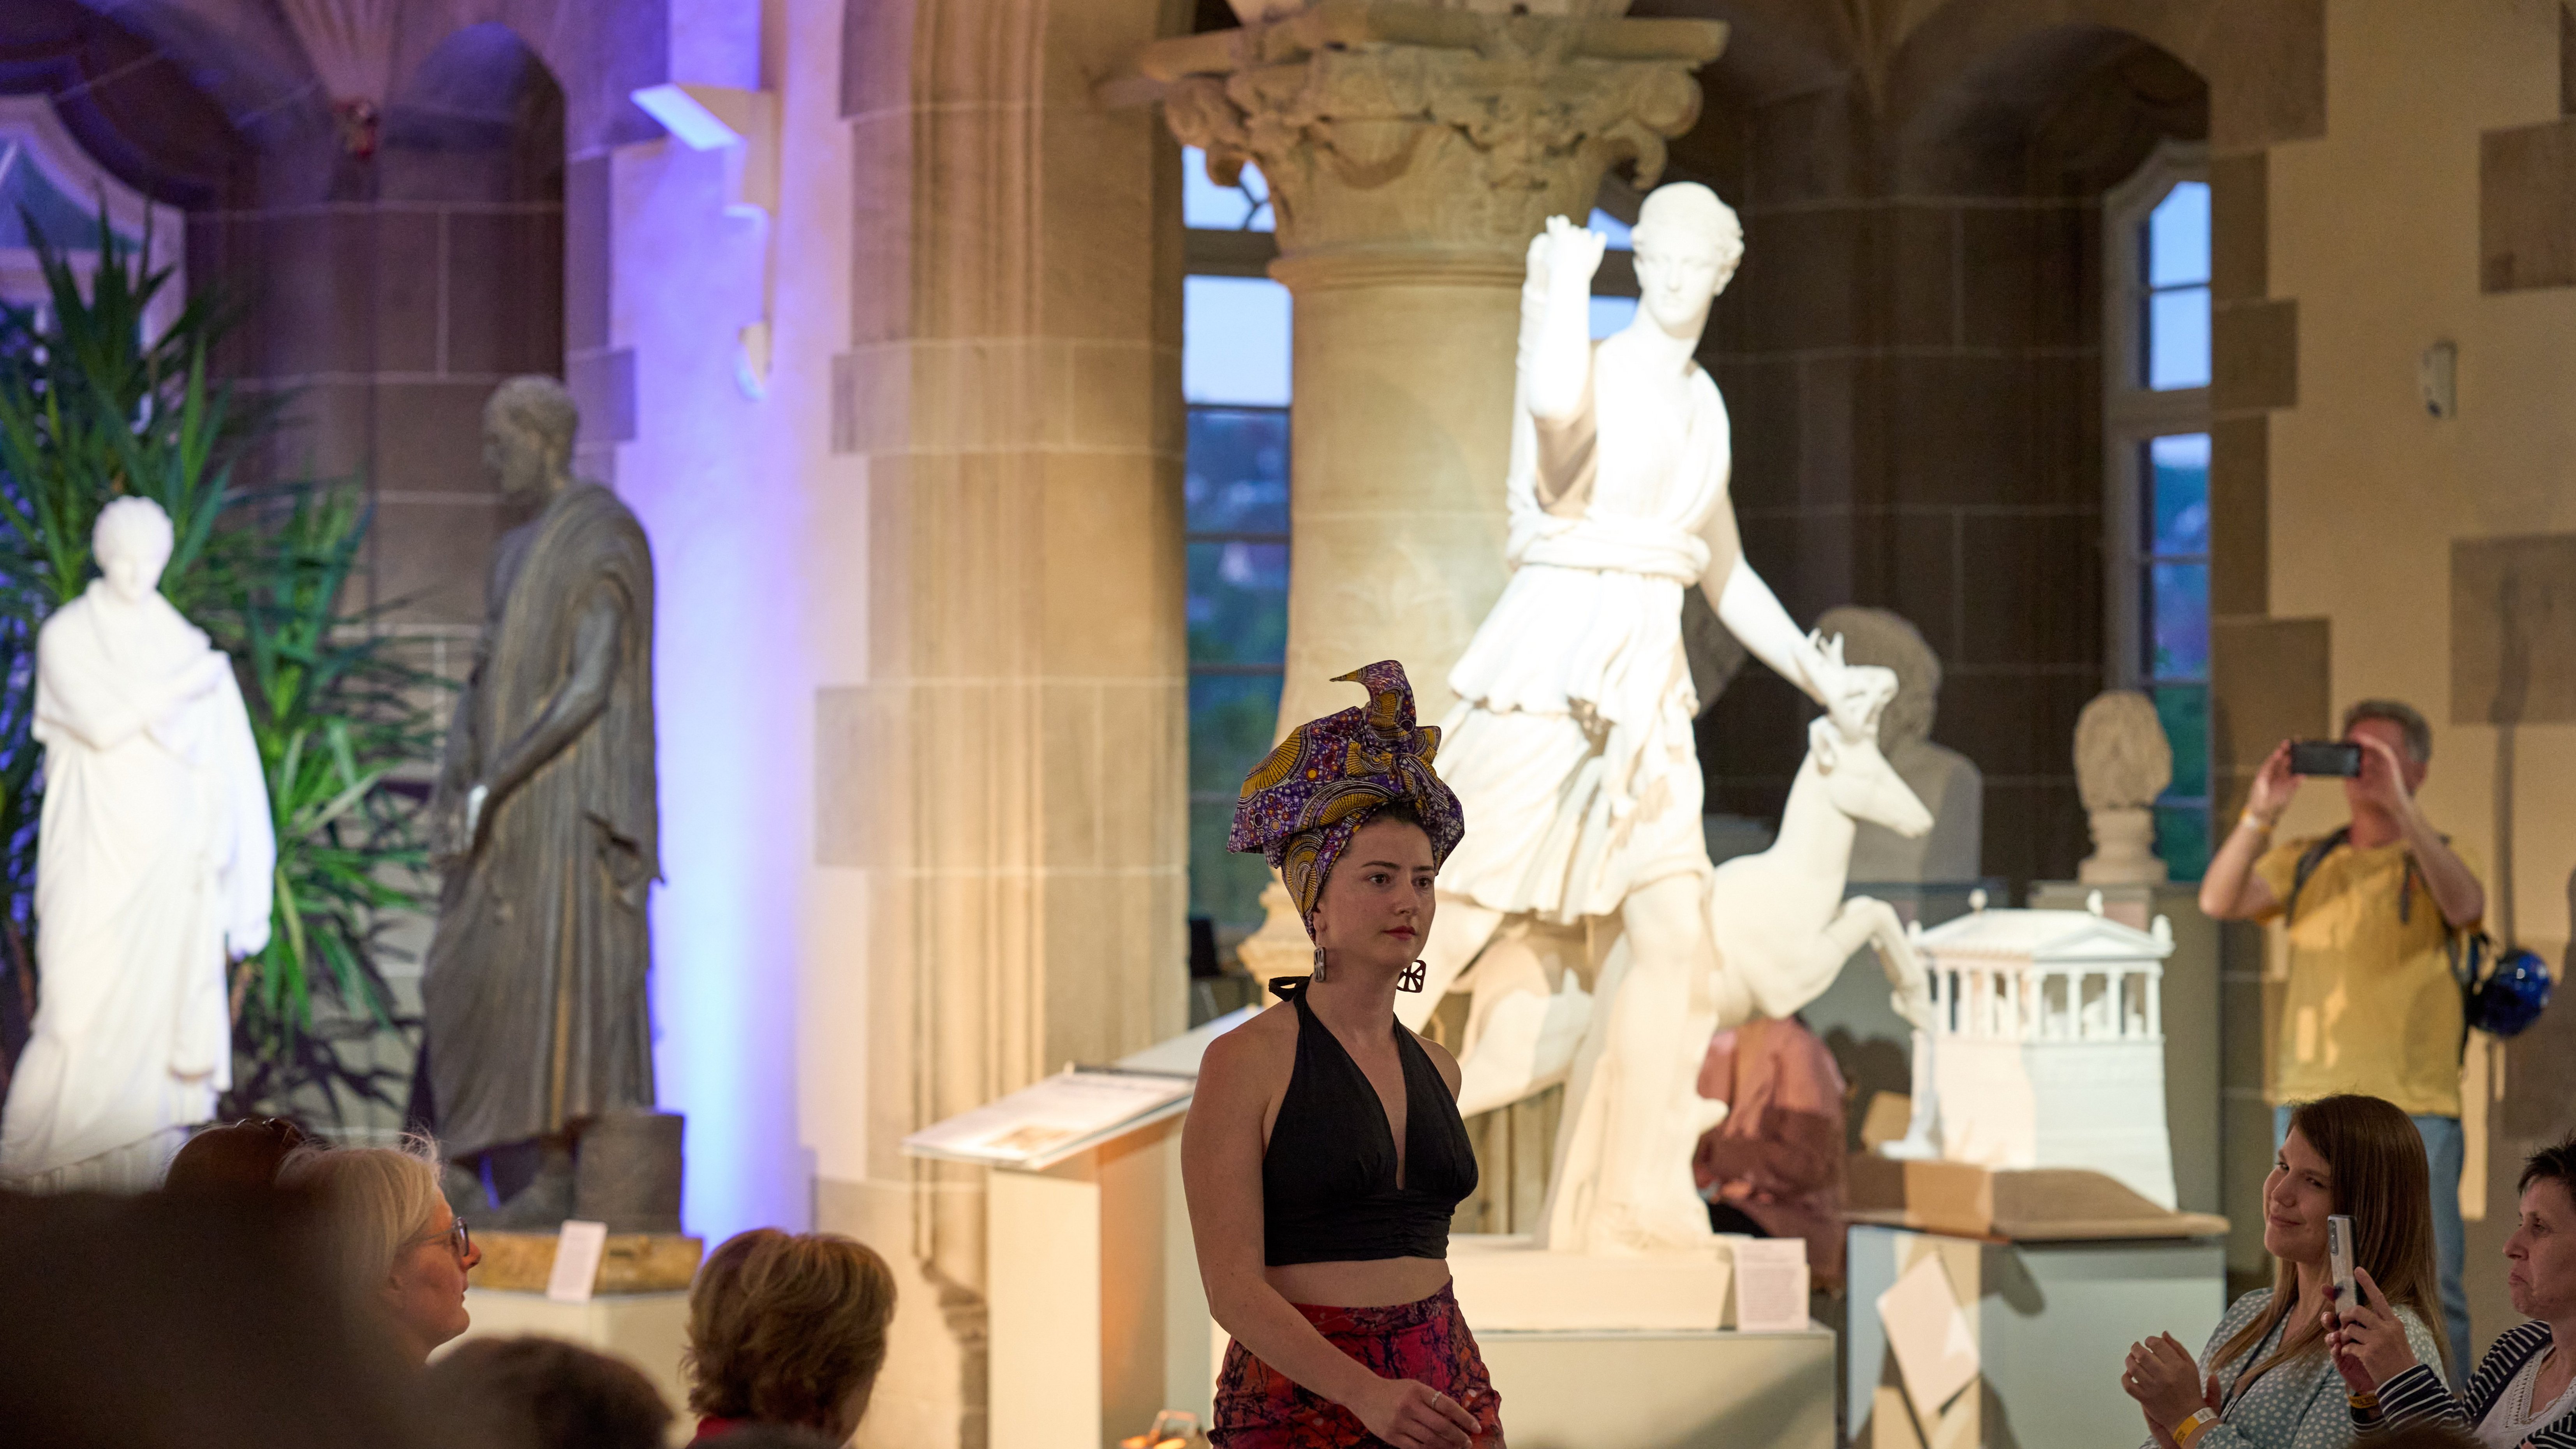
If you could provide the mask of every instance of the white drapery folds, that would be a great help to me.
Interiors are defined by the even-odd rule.
[[[232,1074],[227,959],[261,950],[268,941],[276,851],[265,781],[244,702],[229,661],[155,591],[128,598],[103,578],[48,620],[39,633],[35,736],[47,749],[36,899],[41,1000],[0,1121],[0,1180],[20,1189],[149,1189],[189,1124],[207,1120]]]

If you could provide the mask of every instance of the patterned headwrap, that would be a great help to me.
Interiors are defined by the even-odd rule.
[[[1383,807],[1400,801],[1410,804],[1427,830],[1436,862],[1444,861],[1463,835],[1463,815],[1458,799],[1432,769],[1441,731],[1415,724],[1415,699],[1401,664],[1388,659],[1336,678],[1361,683],[1371,695],[1367,706],[1347,709],[1297,727],[1244,779],[1227,847],[1238,852],[1260,851],[1281,876],[1312,936],[1312,915],[1329,872],[1359,827]]]

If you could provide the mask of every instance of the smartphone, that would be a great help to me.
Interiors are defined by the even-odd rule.
[[[2329,1268],[2335,1304],[2339,1314],[2356,1305],[2353,1219],[2346,1215],[2331,1215],[2328,1219]]]
[[[2338,741],[2302,740],[2292,742],[2289,766],[2293,774],[2305,776],[2336,777],[2357,777],[2361,774],[2362,746],[2357,743]]]

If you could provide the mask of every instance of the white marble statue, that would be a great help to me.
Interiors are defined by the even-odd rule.
[[[1529,248],[1507,496],[1511,579],[1449,677],[1460,702],[1443,723],[1442,767],[1473,825],[1441,874],[1442,904],[1424,951],[1427,987],[1398,1010],[1416,1028],[1507,918],[1616,921],[1621,936],[1585,1030],[1589,1059],[1615,1064],[1590,1091],[1609,1124],[1664,1122],[1695,1076],[1713,1021],[1745,1019],[1760,996],[1738,972],[1717,971],[1707,911],[1711,869],[1702,826],[1703,786],[1692,728],[1697,706],[1680,633],[1682,590],[1698,586],[1725,627],[1750,651],[1825,707],[1838,741],[1869,740],[1895,679],[1884,669],[1849,667],[1798,628],[1741,552],[1728,495],[1732,448],[1724,403],[1693,355],[1713,302],[1740,261],[1743,237],[1733,212],[1705,187],[1682,182],[1649,195],[1633,233],[1642,304],[1632,325],[1596,345],[1588,338],[1589,295],[1605,239],[1558,217]],[[1581,1230],[1549,1234],[1549,1246],[1649,1252],[1689,1228],[1659,1220],[1671,1205],[1660,1191],[1649,1206],[1610,1189],[1586,1194]],[[1625,1126],[1601,1149],[1601,1182],[1627,1182]],[[1669,1164],[1686,1192],[1691,1133]]]
[[[149,499],[123,498],[102,509],[92,539],[102,576],[45,622],[38,635],[35,738],[46,747],[36,900],[41,1001],[0,1118],[0,1183],[23,1189],[136,1191],[151,1188],[190,1125],[208,1120],[232,1073],[227,961],[263,948],[269,939],[275,848],[264,776],[232,664],[156,590],[174,541],[169,517]]]
[[[1852,843],[1850,879],[1873,883],[1950,883],[1975,881],[1981,876],[1982,774],[1965,755],[1931,741],[1942,677],[1941,660],[1910,621],[1888,609],[1845,605],[1827,610],[1818,621],[1819,632],[1842,639],[1847,662],[1885,666],[1896,672],[1898,691],[1881,716],[1878,741],[1888,761],[1932,817],[1931,829],[1910,838],[1873,822],[1862,822]]]
[[[2086,809],[2095,853],[2079,863],[2078,880],[2093,884],[2165,882],[2168,866],[2154,852],[2153,803],[2171,783],[2173,768],[2171,748],[2152,700],[2140,690],[2113,690],[2097,695],[2078,715],[2074,746],[2079,795]]]

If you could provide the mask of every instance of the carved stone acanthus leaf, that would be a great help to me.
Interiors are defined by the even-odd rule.
[[[1550,215],[1586,216],[1604,170],[1619,160],[1633,160],[1640,185],[1649,185],[1665,164],[1665,138],[1685,131],[1697,117],[1701,95],[1690,70],[1714,51],[1714,41],[1662,59],[1590,54],[1604,25],[1670,24],[1450,14],[1442,19],[1466,44],[1378,43],[1284,55],[1276,38],[1247,37],[1236,49],[1246,64],[1225,74],[1190,74],[1176,78],[1165,100],[1168,123],[1180,140],[1206,149],[1211,178],[1230,184],[1246,160],[1258,163],[1271,186],[1282,255],[1422,244],[1508,254],[1511,261]]]

